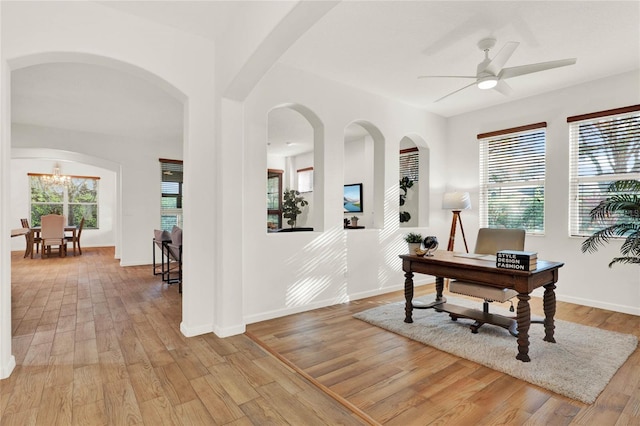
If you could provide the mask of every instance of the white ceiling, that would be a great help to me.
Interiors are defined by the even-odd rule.
[[[496,2],[420,1],[399,2],[387,1],[367,1],[363,2],[341,2],[292,46],[281,59],[283,63],[375,93],[421,107],[444,116],[450,116],[640,68],[640,2],[580,1],[533,2],[529,1]],[[470,80],[452,79],[416,79],[420,75],[475,75],[477,65],[485,56],[477,47],[478,41],[488,37],[496,38],[498,50],[507,41],[520,42],[507,67],[567,58],[577,58],[576,65],[509,79],[514,92],[508,97],[492,90],[483,90],[473,87],[437,103],[433,101],[467,84]]]
[[[50,63],[20,69],[12,73],[12,122],[80,131],[182,143],[183,104],[179,101],[149,82],[136,76],[101,66],[75,63]]]
[[[467,1],[343,1],[331,10],[292,46],[279,60],[283,63],[370,92],[401,101],[447,117],[640,68],[640,1],[634,1],[511,1]],[[12,112],[14,121],[105,133],[181,136],[182,115],[181,104],[133,76],[93,66],[74,64],[47,64],[15,71],[12,75]],[[227,26],[240,21],[249,8],[282,7],[270,1],[206,1],[101,2],[109,7],[214,40],[224,34]],[[521,44],[505,66],[513,66],[576,57],[576,65],[513,78],[508,81],[514,92],[508,97],[491,90],[484,91],[471,87],[438,103],[432,101],[470,82],[458,79],[418,80],[417,75],[434,74],[473,75],[484,54],[476,46],[479,40],[487,37],[498,39],[494,55],[506,41],[515,41]]]

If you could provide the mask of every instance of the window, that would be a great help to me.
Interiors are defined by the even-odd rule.
[[[523,228],[530,234],[544,234],[545,151],[546,139],[546,124],[545,122],[478,135],[480,146],[480,223],[481,227],[500,228]]]
[[[400,179],[406,177],[415,182],[419,182],[419,152],[417,146],[416,148],[412,148],[400,150],[399,165]]]
[[[30,206],[32,226],[41,226],[41,215],[52,214],[61,214],[67,217],[68,225],[79,225],[83,216],[85,219],[84,229],[98,229],[98,187],[99,177],[75,176],[70,176],[63,182],[52,180],[53,175],[37,174],[29,173],[31,201]]]
[[[183,199],[183,162],[179,160],[160,159],[161,171],[161,229],[169,231],[175,226],[183,227],[182,219]]]
[[[282,191],[282,178],[284,171],[282,170],[268,169],[267,190],[267,229],[278,229],[282,228],[282,200],[283,196]]]
[[[298,190],[300,193],[311,192],[313,191],[313,167],[306,167],[308,168],[298,169],[297,172]]]
[[[602,228],[602,223],[592,223],[589,213],[599,202],[612,194],[606,191],[612,181],[627,179],[640,179],[640,105],[629,107],[576,116],[566,118],[570,128],[570,206],[569,219],[571,236],[589,236],[595,231]]]

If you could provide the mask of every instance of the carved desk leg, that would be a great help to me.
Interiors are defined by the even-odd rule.
[[[556,301],[554,289],[557,287],[552,283],[544,286],[545,290],[543,298],[543,305],[545,316],[544,324],[545,330],[545,336],[543,340],[549,342],[555,343],[554,334],[555,325],[554,324],[554,319],[556,308]]]
[[[404,323],[413,323],[412,317],[412,313],[413,307],[412,301],[414,293],[413,274],[410,270],[405,273],[405,286],[404,290],[406,303],[405,306],[405,318]]]
[[[518,346],[518,354],[515,359],[525,362],[530,362],[530,357],[528,356],[529,346],[529,336],[528,332],[530,327],[530,308],[529,304],[530,296],[526,293],[519,293],[518,296],[517,314],[518,334],[517,338]]]

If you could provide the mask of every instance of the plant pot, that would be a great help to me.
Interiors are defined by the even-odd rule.
[[[421,247],[421,243],[408,243],[408,246],[409,254],[414,255],[416,255],[415,249]]]

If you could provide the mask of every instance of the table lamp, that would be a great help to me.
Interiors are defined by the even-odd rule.
[[[453,252],[454,246],[456,229],[458,220],[460,222],[460,226],[465,247],[467,253],[469,252],[464,231],[460,214],[461,210],[471,208],[470,197],[469,192],[446,192],[443,197],[443,203],[442,208],[445,209],[452,210],[453,215],[452,222],[447,250]]]

